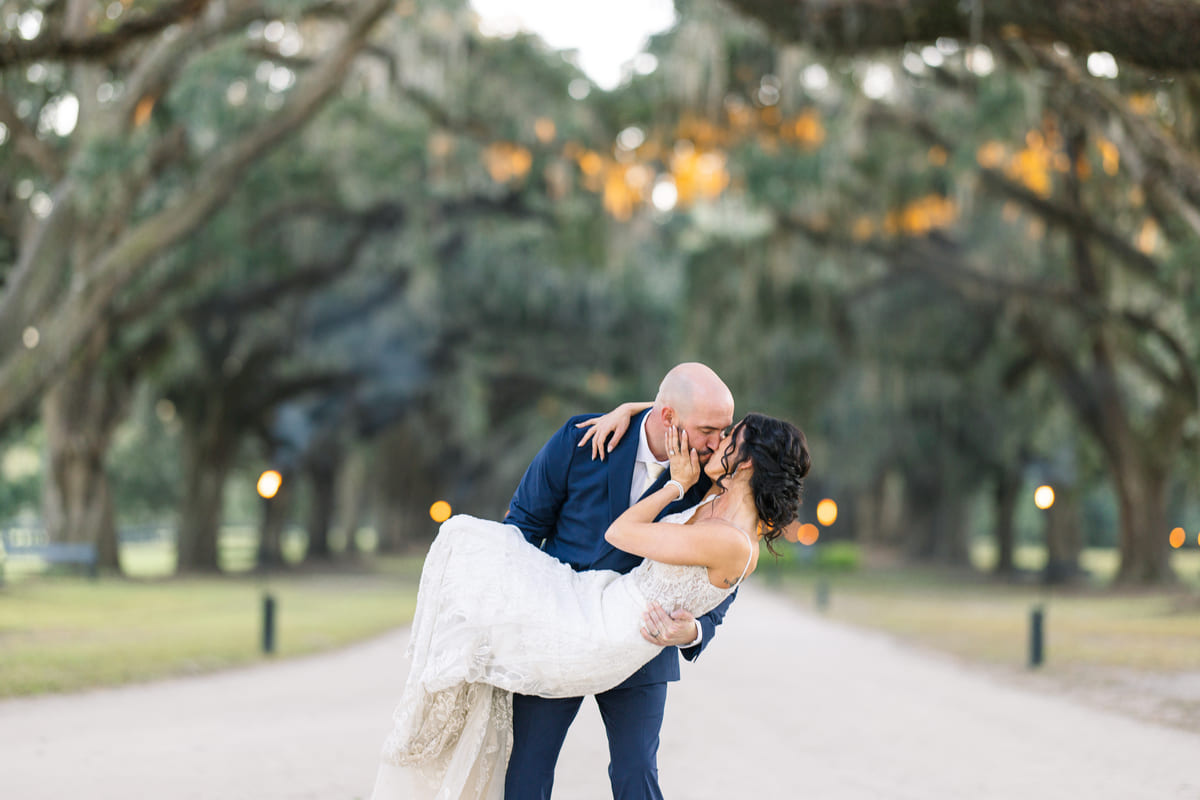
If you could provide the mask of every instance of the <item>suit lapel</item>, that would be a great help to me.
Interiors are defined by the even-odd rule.
[[[670,479],[670,469],[666,468],[659,475],[646,489],[638,499],[639,501],[652,493],[663,487]]]
[[[615,520],[622,513],[628,509],[632,475],[639,443],[641,426],[645,416],[650,410],[646,410],[633,418],[627,433],[614,451],[608,456],[608,489],[611,518]]]

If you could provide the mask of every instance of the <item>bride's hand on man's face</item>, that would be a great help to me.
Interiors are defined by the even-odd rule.
[[[670,465],[671,478],[680,482],[685,490],[697,483],[701,470],[698,452],[689,445],[687,430],[682,430],[673,425],[667,428],[665,442]]]

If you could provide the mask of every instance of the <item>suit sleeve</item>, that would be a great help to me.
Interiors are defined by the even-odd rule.
[[[727,611],[737,594],[737,589],[715,608],[706,614],[697,618],[703,632],[702,640],[698,646],[689,648],[680,648],[680,652],[687,661],[695,661],[712,640],[717,626],[721,624]]]
[[[555,433],[537,454],[524,474],[512,498],[504,522],[518,527],[530,542],[539,547],[555,533],[559,512],[567,496],[569,468],[582,432],[573,427],[581,418],[572,418]]]

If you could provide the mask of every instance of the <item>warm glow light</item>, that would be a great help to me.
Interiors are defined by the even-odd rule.
[[[1103,138],[1098,138],[1096,141],[1097,148],[1101,155],[1101,162],[1103,170],[1110,175],[1115,175],[1119,172],[1120,158],[1120,154],[1115,144],[1108,140]]]
[[[135,128],[140,127],[148,121],[155,105],[156,101],[156,97],[152,95],[146,95],[141,97],[135,107],[133,115],[133,123]]]
[[[1047,485],[1042,485],[1035,490],[1034,497],[1035,505],[1040,509],[1044,510],[1049,508],[1054,504],[1055,496],[1053,489]]]
[[[817,506],[816,513],[818,521],[821,525],[828,526],[832,525],[837,520],[838,510],[836,502],[827,498],[820,501]]]
[[[1179,549],[1186,543],[1186,533],[1182,527],[1176,527],[1169,533],[1169,542],[1172,548]]]
[[[429,513],[434,522],[440,523],[444,522],[451,516],[452,510],[448,502],[439,500],[431,505]]]
[[[810,523],[805,523],[798,528],[797,537],[797,541],[801,544],[808,546],[815,544],[818,541],[820,533],[818,527]]]
[[[551,142],[556,137],[556,126],[553,120],[545,117],[541,117],[536,120],[534,124],[534,129],[535,135],[540,142],[545,143]]]
[[[524,177],[532,165],[532,155],[529,150],[519,145],[506,142],[497,142],[488,145],[483,154],[483,158],[487,169],[493,180],[498,183],[504,183]]]
[[[256,487],[259,495],[265,499],[271,499],[276,495],[282,483],[282,477],[280,473],[274,470],[268,470],[263,472],[258,481]]]

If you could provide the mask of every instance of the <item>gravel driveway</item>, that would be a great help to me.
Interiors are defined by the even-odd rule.
[[[1045,692],[1030,692],[878,635],[850,629],[798,610],[786,600],[752,584],[743,589],[717,639],[698,664],[683,664],[684,680],[671,688],[660,754],[663,789],[671,800],[810,798],[821,800],[1107,800],[1200,800],[1200,736],[1087,707]],[[13,800],[95,799],[348,800],[370,794],[378,752],[401,684],[406,630],[334,653],[198,677],[86,693],[0,702],[0,795]],[[567,800],[608,799],[606,750],[599,716],[589,701],[571,731],[559,767],[555,796]]]

